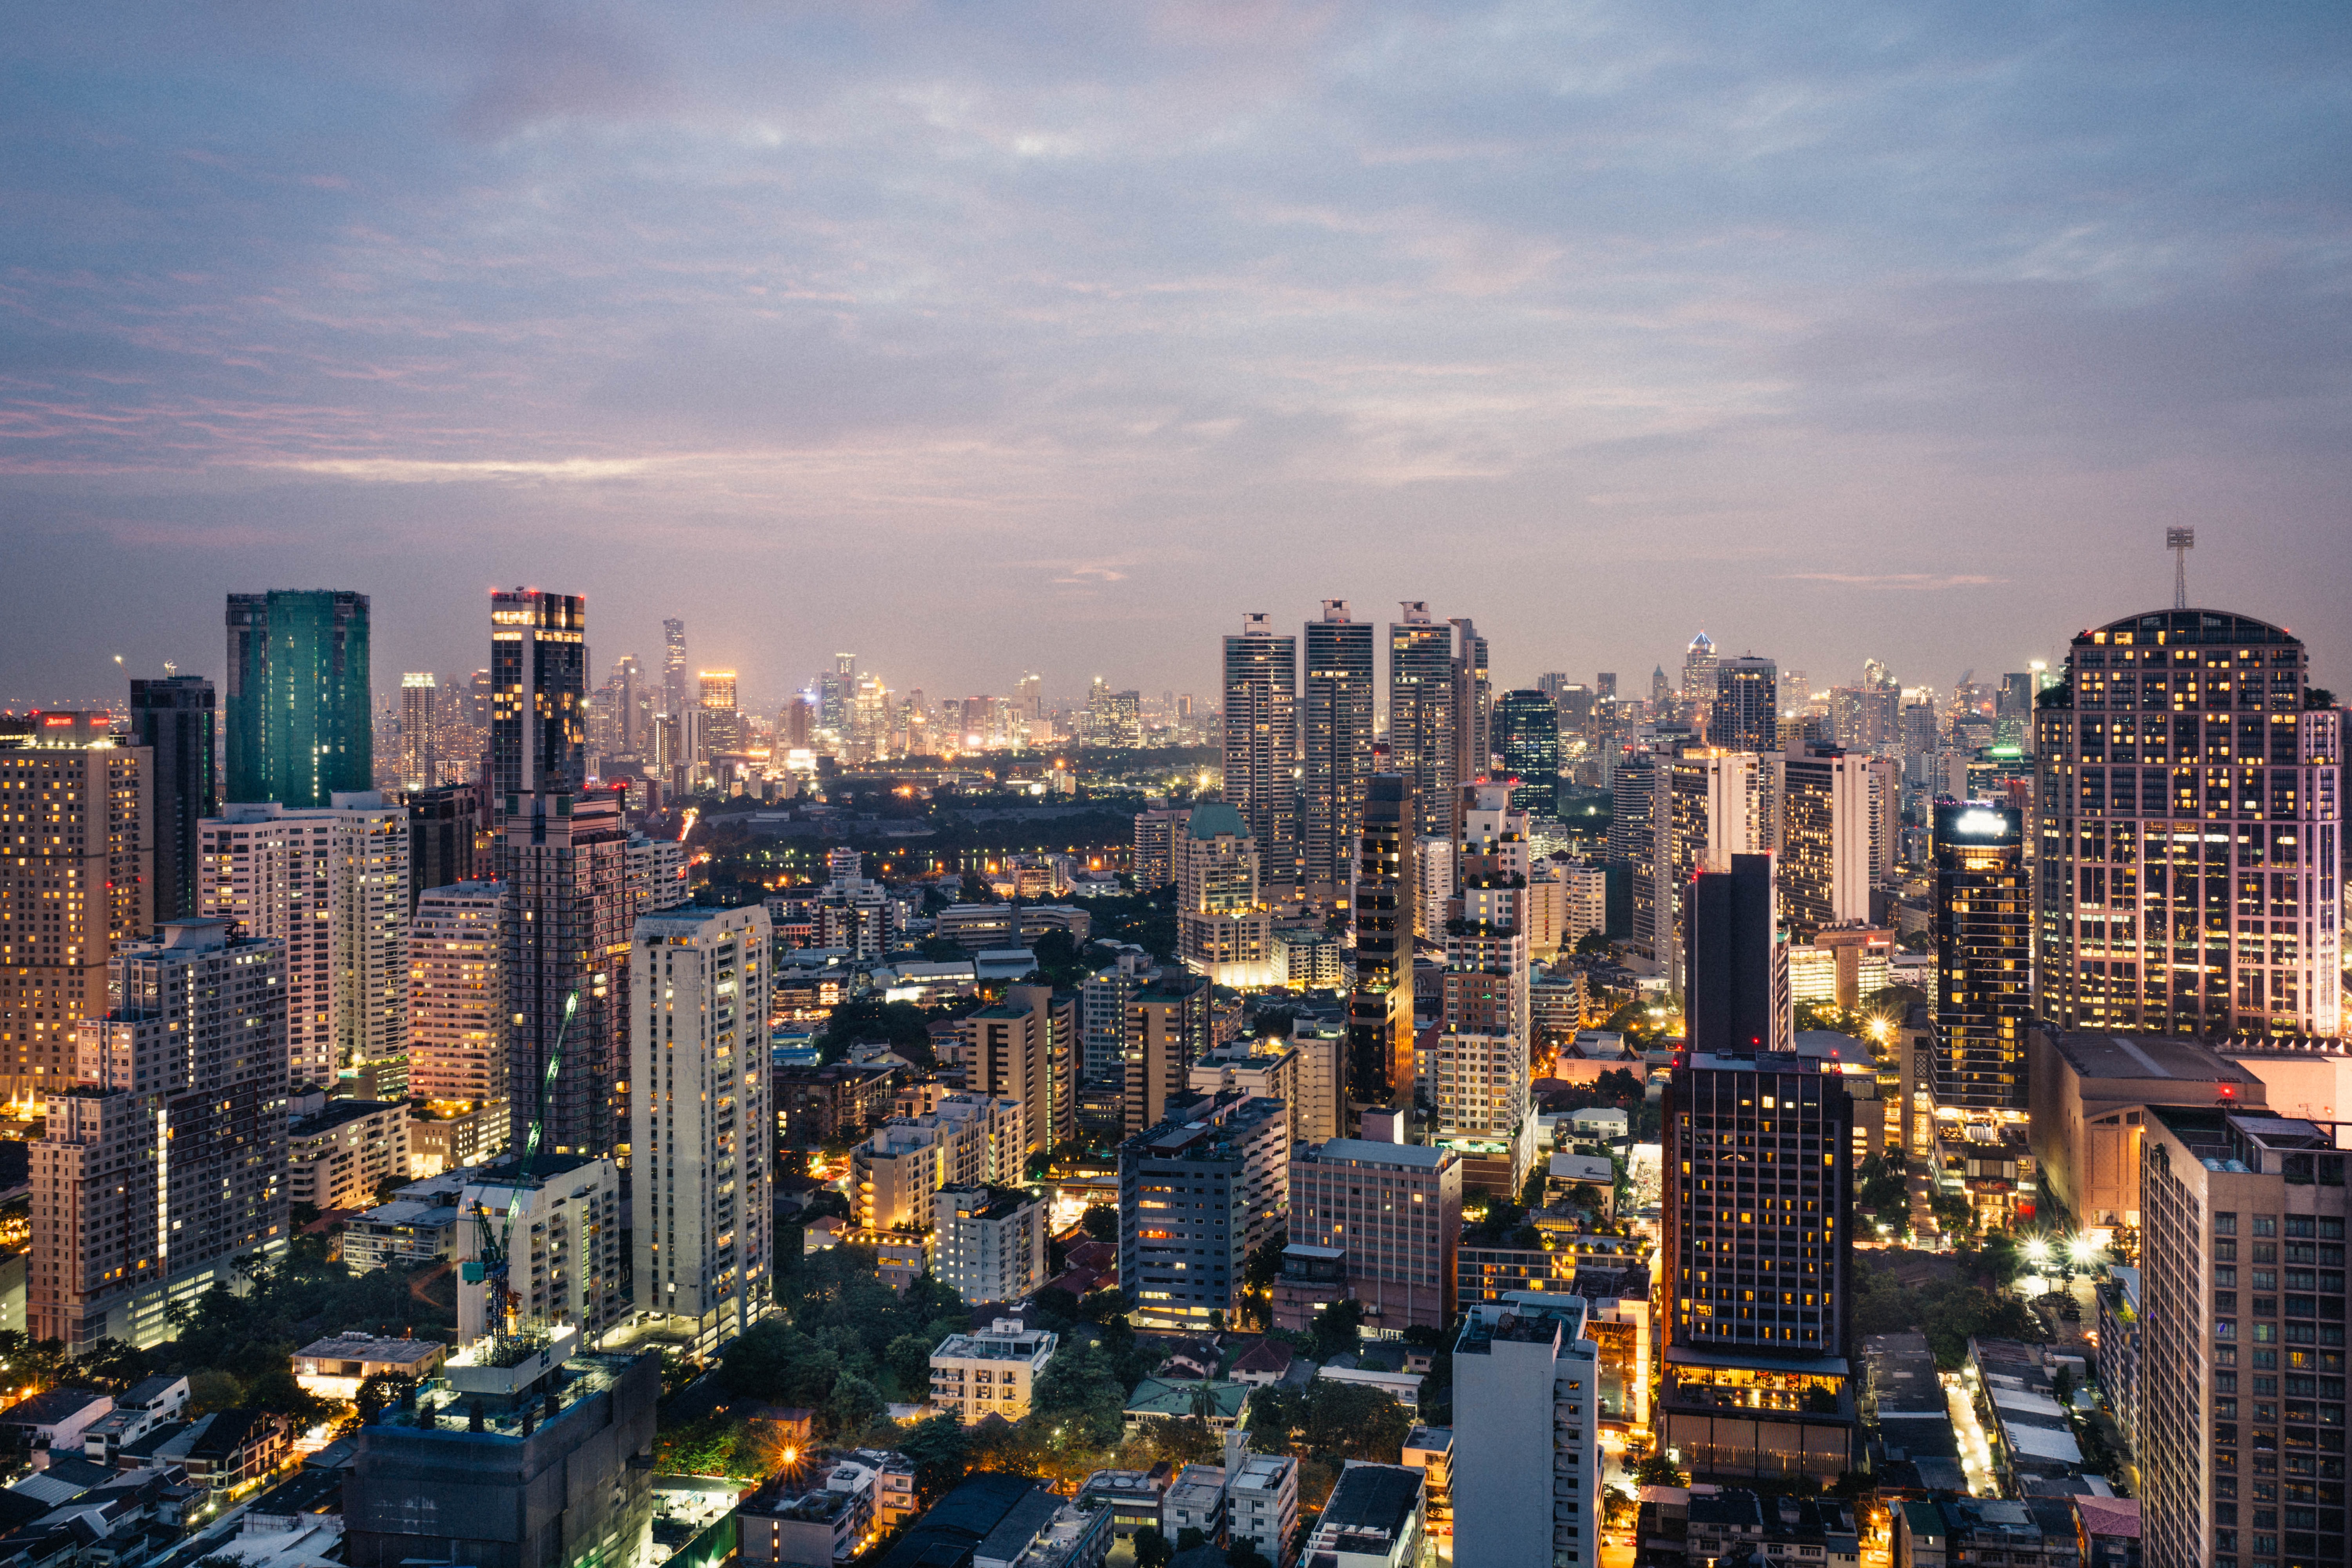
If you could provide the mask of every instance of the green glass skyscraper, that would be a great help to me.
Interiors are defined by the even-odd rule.
[[[332,794],[373,789],[373,735],[371,724],[368,595],[354,593],[316,590],[229,595],[226,606],[226,796],[235,803],[278,802],[292,808],[329,806]]]

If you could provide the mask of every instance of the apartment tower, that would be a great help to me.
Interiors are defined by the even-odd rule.
[[[1302,882],[1308,900],[1325,908],[1346,902],[1353,879],[1356,839],[1361,829],[1366,784],[1371,772],[1375,692],[1374,627],[1350,619],[1347,601],[1326,600],[1320,620],[1306,623],[1302,787]]]
[[[1255,846],[1260,877],[1273,901],[1286,901],[1298,882],[1297,642],[1294,637],[1276,635],[1266,613],[1250,613],[1243,635],[1223,638],[1223,799],[1242,814]]]
[[[147,838],[154,852],[153,904],[155,920],[184,918],[195,914],[199,879],[198,822],[218,811],[215,691],[212,682],[201,677],[171,675],[159,679],[141,679],[131,681],[131,742],[152,753],[148,789],[152,816]]]

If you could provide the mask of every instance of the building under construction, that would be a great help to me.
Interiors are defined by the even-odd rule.
[[[476,1568],[570,1568],[639,1562],[650,1538],[656,1404],[660,1391],[658,1356],[574,1353],[579,1330],[569,1325],[546,1332],[477,1342],[406,1398],[360,1430],[355,1465],[345,1487],[346,1560],[352,1568],[398,1568],[404,1563],[456,1563]]]

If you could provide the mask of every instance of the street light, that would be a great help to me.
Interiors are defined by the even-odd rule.
[[[2099,1249],[2095,1242],[2086,1236],[2077,1235],[2070,1244],[2070,1256],[2078,1266],[2087,1266],[2095,1261]]]
[[[2028,1241],[2024,1248],[2025,1255],[2030,1262],[2038,1267],[2044,1264],[2049,1260],[2051,1250],[2046,1239],[2037,1237]]]

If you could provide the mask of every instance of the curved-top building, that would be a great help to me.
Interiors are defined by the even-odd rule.
[[[2073,640],[2066,682],[2044,693],[2036,714],[2037,998],[2042,1016],[2063,1029],[2156,1031],[2192,1035],[2337,1035],[2341,1029],[2339,899],[2340,723],[2336,709],[2305,710],[2307,650],[2287,629],[2222,611],[2189,609],[2151,612],[2084,631]]]

